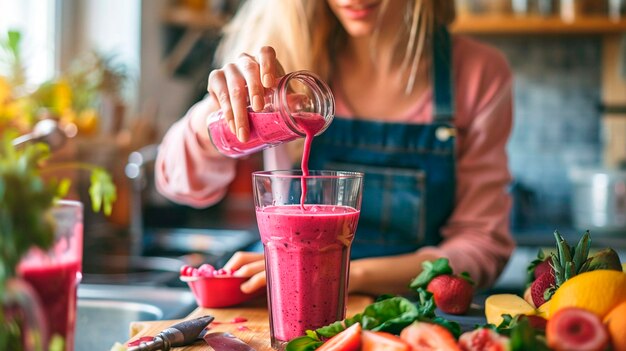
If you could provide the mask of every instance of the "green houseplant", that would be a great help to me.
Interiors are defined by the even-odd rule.
[[[15,313],[15,308],[5,305],[5,299],[11,293],[7,288],[18,279],[17,268],[20,261],[31,247],[37,247],[45,251],[53,245],[55,221],[49,212],[61,198],[65,197],[70,187],[70,181],[66,179],[57,179],[53,175],[60,170],[66,169],[83,170],[91,173],[91,183],[89,191],[93,210],[110,214],[116,195],[116,190],[110,176],[104,169],[88,164],[73,162],[57,163],[47,166],[46,161],[51,154],[47,145],[42,143],[27,144],[17,148],[13,146],[12,141],[18,134],[11,132],[0,132],[0,192],[0,301],[3,301],[3,307],[0,311],[0,350],[31,350],[55,351],[64,349],[63,339],[52,337],[49,344],[36,333],[26,327],[25,318],[22,313]]]
[[[38,248],[45,252],[54,244],[56,229],[60,228],[56,214],[70,188],[70,180],[58,176],[69,171],[89,172],[90,176],[89,194],[93,211],[110,215],[116,196],[116,189],[108,172],[102,168],[70,159],[62,162],[50,160],[51,152],[47,144],[39,143],[30,143],[14,146],[12,141],[19,135],[32,132],[37,122],[44,118],[53,118],[61,128],[73,125],[81,136],[89,136],[94,133],[100,117],[98,111],[104,95],[119,94],[128,78],[124,66],[115,63],[114,57],[92,52],[73,61],[69,68],[47,81],[35,86],[27,82],[26,67],[21,50],[22,34],[18,31],[9,30],[4,37],[0,37],[0,299],[3,303],[0,313],[0,350],[26,351],[30,350],[61,351],[65,349],[64,340],[52,336],[50,343],[42,338],[44,333],[29,327],[30,310],[28,305],[39,305],[29,300],[25,301],[34,291],[24,294],[23,290],[31,288],[20,275],[19,266],[31,248]]]

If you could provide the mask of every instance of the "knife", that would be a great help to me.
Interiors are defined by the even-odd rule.
[[[230,333],[226,332],[213,332],[209,333],[206,333],[203,337],[207,344],[216,351],[256,351],[255,349],[234,335]]]
[[[199,318],[184,321],[173,325],[157,334],[151,341],[143,342],[136,346],[128,348],[128,351],[158,351],[156,350],[168,351],[173,347],[177,347],[189,345],[195,342],[202,331],[214,320],[213,316],[207,315]]]

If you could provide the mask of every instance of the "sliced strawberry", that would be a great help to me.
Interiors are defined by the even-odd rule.
[[[362,329],[360,323],[356,323],[332,337],[322,345],[315,350],[317,351],[358,351],[361,346],[361,333]]]
[[[554,271],[550,270],[545,272],[536,279],[531,285],[531,294],[534,305],[538,307],[545,303],[545,294],[547,290],[555,286],[555,277],[553,272]]]
[[[460,351],[460,350],[453,335],[445,328],[436,324],[424,322],[415,322],[401,330],[400,338],[407,342],[411,347],[411,351]]]
[[[459,276],[447,275],[439,275],[431,280],[427,286],[427,290],[433,293],[434,302],[439,309],[445,313],[458,315],[466,313],[472,301],[474,292],[473,286],[465,279]]]
[[[509,339],[488,328],[479,328],[462,334],[459,339],[459,346],[462,351],[504,351],[509,349]]]
[[[361,336],[361,340],[362,344],[361,351],[411,351],[411,346],[399,337],[387,332],[363,330]]]

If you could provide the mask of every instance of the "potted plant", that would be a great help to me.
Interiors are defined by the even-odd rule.
[[[47,323],[58,325],[64,317],[57,306],[51,312],[49,304],[41,305],[59,283],[73,274],[74,280],[68,280],[64,290],[56,290],[58,295],[53,297],[54,301],[68,301],[59,308],[75,309],[76,272],[80,269],[80,261],[66,260],[68,248],[80,246],[80,251],[73,251],[73,257],[79,260],[82,253],[82,203],[62,200],[70,189],[70,181],[53,177],[58,170],[69,169],[88,171],[91,175],[90,194],[92,209],[109,214],[116,197],[116,190],[110,176],[104,169],[88,164],[72,162],[45,164],[51,152],[45,143],[28,143],[16,148],[12,142],[18,134],[10,131],[0,132],[0,222],[0,300],[2,304],[0,311],[0,350],[31,350],[54,351],[71,350],[73,341],[63,328],[59,330],[52,329],[48,338],[46,325],[40,322],[53,318],[56,323]],[[36,264],[26,263],[26,254],[35,257]],[[55,239],[61,242],[61,249],[57,250]]]

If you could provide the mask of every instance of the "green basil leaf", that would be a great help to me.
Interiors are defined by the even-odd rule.
[[[427,286],[430,281],[437,276],[442,275],[448,274],[452,274],[452,269],[449,264],[449,260],[446,258],[440,258],[434,261],[426,261],[422,263],[422,272],[414,279],[410,282],[409,286],[411,289],[415,289]]]
[[[313,338],[309,336],[302,336],[297,338],[296,338],[289,341],[286,346],[286,351],[310,351],[314,350],[324,343],[318,339]]]

